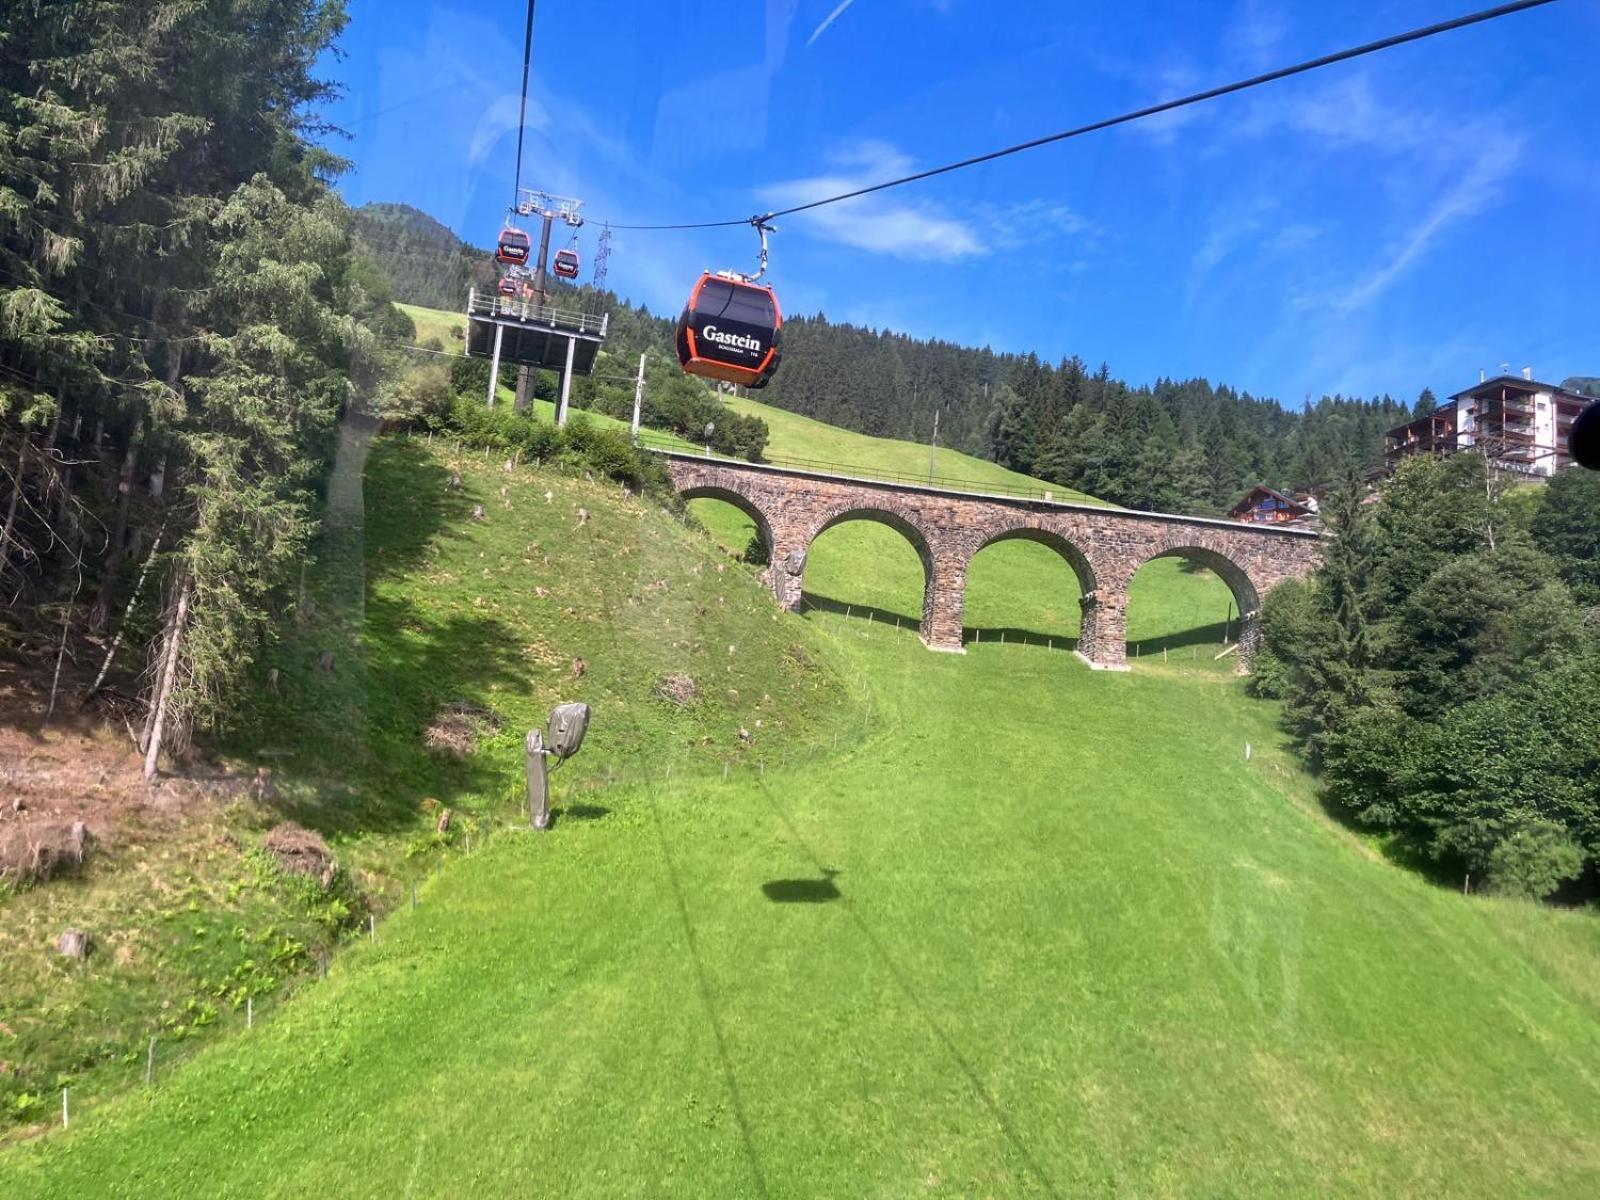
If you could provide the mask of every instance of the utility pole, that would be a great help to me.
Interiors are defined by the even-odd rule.
[[[631,429],[631,438],[634,445],[638,445],[640,432],[643,391],[644,387],[647,352],[640,354],[632,414]]]
[[[940,411],[936,405],[934,415],[932,439],[930,446],[930,458],[928,476],[928,483],[932,483],[935,469]]]

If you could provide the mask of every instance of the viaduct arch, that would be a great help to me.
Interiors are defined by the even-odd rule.
[[[964,597],[969,563],[981,549],[1000,540],[1022,538],[1040,543],[1060,554],[1077,576],[1082,614],[1078,652],[1095,669],[1126,670],[1126,622],[1129,588],[1137,570],[1153,558],[1175,556],[1195,560],[1217,573],[1232,591],[1240,616],[1239,654],[1246,665],[1259,644],[1261,601],[1275,586],[1289,579],[1306,577],[1321,560],[1316,532],[983,493],[969,493],[668,452],[663,454],[674,486],[686,499],[706,497],[727,501],[751,517],[770,555],[765,580],[782,608],[799,608],[808,547],[823,531],[847,520],[870,519],[889,525],[905,536],[922,558],[925,581],[921,638],[931,649],[961,653]]]

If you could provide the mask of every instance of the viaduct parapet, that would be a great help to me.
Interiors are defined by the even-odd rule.
[[[1076,575],[1082,619],[1077,651],[1093,668],[1126,670],[1126,622],[1129,588],[1136,571],[1153,558],[1175,556],[1192,560],[1216,572],[1231,589],[1240,614],[1239,647],[1241,665],[1247,665],[1259,642],[1261,598],[1285,580],[1306,577],[1321,560],[1316,532],[983,493],[972,493],[668,452],[663,454],[674,486],[684,498],[716,498],[736,506],[753,520],[770,556],[765,578],[780,606],[792,610],[800,606],[807,554],[814,539],[831,527],[849,520],[872,520],[896,529],[915,547],[925,569],[921,638],[932,650],[963,651],[963,607],[968,565],[981,549],[1000,540],[1022,538],[1040,543],[1059,553]]]

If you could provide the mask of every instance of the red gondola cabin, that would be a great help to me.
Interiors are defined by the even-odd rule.
[[[509,276],[505,276],[500,279],[498,283],[498,293],[503,296],[515,297],[518,293],[518,286],[516,280]]]
[[[767,385],[778,367],[781,336],[781,313],[772,288],[707,272],[696,282],[676,327],[676,349],[685,373],[759,389]]]
[[[512,227],[507,227],[501,232],[495,257],[501,263],[511,265],[525,265],[530,257],[531,243],[527,233]]]
[[[570,279],[576,278],[579,274],[580,262],[578,251],[570,248],[564,248],[558,250],[554,256],[553,267],[554,273],[561,278]]]

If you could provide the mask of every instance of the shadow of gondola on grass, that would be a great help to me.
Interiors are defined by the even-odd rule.
[[[761,890],[769,901],[782,904],[809,904],[826,903],[842,899],[842,894],[833,881],[840,872],[825,869],[821,878],[804,878],[772,880],[761,885]]]

